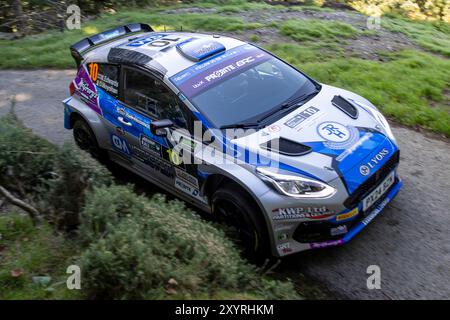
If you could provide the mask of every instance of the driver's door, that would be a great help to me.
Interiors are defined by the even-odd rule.
[[[176,95],[171,92],[162,81],[142,70],[130,67],[122,66],[122,79],[123,87],[121,101],[129,114],[123,114],[124,119],[132,125],[124,130],[132,128],[134,139],[130,146],[134,168],[141,174],[149,178],[165,184],[173,189],[174,187],[182,192],[194,197],[198,195],[198,185],[195,166],[184,160],[183,154],[174,147],[183,139],[190,139],[189,112]],[[152,121],[169,119],[174,123],[173,127],[166,129],[167,137],[157,136],[151,132],[150,127]]]

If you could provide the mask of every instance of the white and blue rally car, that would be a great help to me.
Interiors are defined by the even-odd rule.
[[[70,87],[71,96],[64,101],[66,129],[72,129],[76,143],[95,156],[113,161],[234,227],[246,249],[252,254],[282,256],[305,250],[340,245],[349,241],[375,217],[397,194],[402,184],[396,172],[399,161],[399,150],[386,119],[370,102],[354,93],[317,82],[292,66],[259,47],[230,37],[186,32],[154,32],[150,26],[143,24],[129,24],[86,38],[71,46],[71,52],[78,66],[78,72]]]

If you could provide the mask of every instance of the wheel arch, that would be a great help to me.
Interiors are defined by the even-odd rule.
[[[207,197],[212,211],[212,206],[211,199],[214,192],[229,183],[237,185],[242,191],[246,193],[248,197],[259,209],[259,215],[261,215],[265,225],[267,234],[268,234],[270,243],[270,247],[272,254],[276,255],[275,243],[274,234],[270,218],[266,213],[265,215],[265,209],[258,196],[258,195],[253,192],[244,181],[237,176],[236,175],[232,175],[227,172],[225,173],[215,173],[208,175],[208,176],[205,182],[202,186],[202,193]],[[242,168],[240,169],[243,170],[250,174],[251,173],[246,170]],[[265,182],[260,181],[267,189],[268,187],[263,183]],[[259,179],[258,178],[254,176],[255,179]]]

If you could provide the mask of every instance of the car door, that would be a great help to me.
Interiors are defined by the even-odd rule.
[[[199,194],[199,187],[196,166],[191,159],[187,145],[191,140],[190,113],[176,95],[161,81],[149,73],[139,69],[126,66],[122,66],[122,83],[121,106],[118,112],[129,125],[125,125],[124,130],[131,136],[128,140],[134,167],[143,175],[152,180],[156,180],[182,193],[202,202],[203,198]],[[150,130],[150,124],[154,121],[170,119],[174,125],[167,129],[167,137],[155,136]],[[185,147],[179,149],[178,144]]]

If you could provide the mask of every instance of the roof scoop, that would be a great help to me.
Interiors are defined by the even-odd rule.
[[[358,117],[358,109],[351,102],[339,95],[335,95],[332,100],[332,104],[353,119],[357,119]]]
[[[179,52],[185,57],[190,60],[196,62],[200,61],[217,54],[226,50],[225,46],[219,42],[211,39],[192,39],[194,40],[189,40],[185,42],[179,43],[176,47]]]

